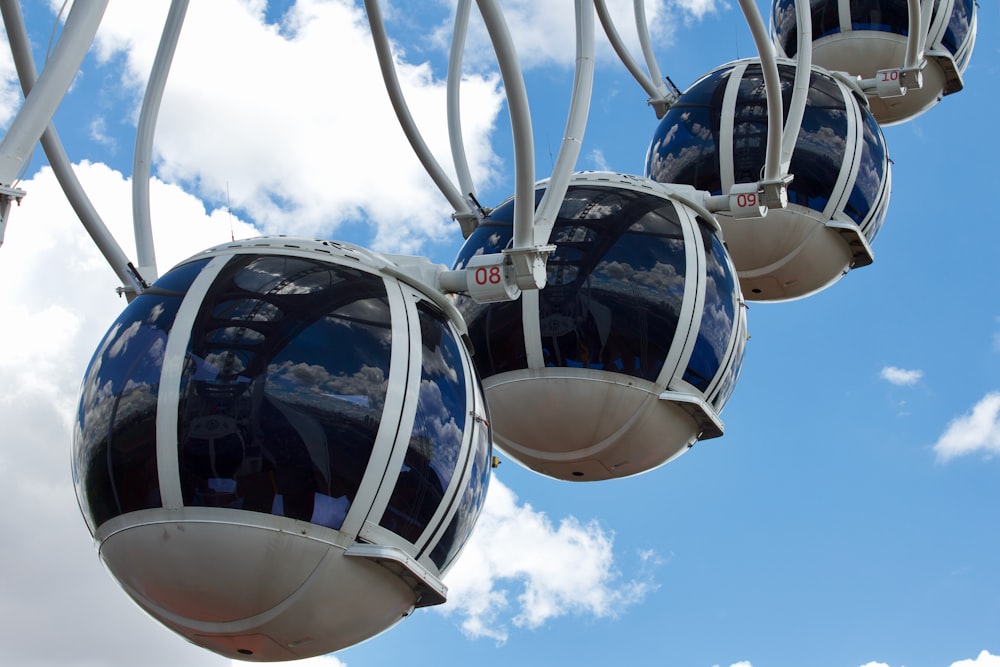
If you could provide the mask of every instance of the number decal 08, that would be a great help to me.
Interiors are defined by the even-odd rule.
[[[497,285],[502,282],[501,268],[497,266],[483,266],[475,268],[474,279],[477,285],[488,285],[486,284]]]

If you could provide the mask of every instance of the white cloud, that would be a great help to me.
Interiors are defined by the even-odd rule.
[[[118,281],[81,227],[48,168],[21,184],[28,194],[19,207],[13,207],[5,243],[0,249],[0,308],[5,326],[0,327],[0,387],[0,422],[3,426],[3,445],[0,449],[0,526],[5,546],[0,551],[0,569],[18,576],[5,578],[0,603],[0,636],[5,664],[70,667],[103,664],[139,664],[149,667],[219,665],[221,659],[184,641],[145,616],[118,588],[103,569],[76,504],[70,473],[70,425],[84,368],[104,332],[126,303],[115,294]],[[159,256],[167,266],[203,248],[229,238],[229,222],[205,211],[199,201],[171,186],[155,182],[151,191]],[[85,188],[128,254],[132,255],[128,180],[103,165],[81,164],[76,169]],[[250,228],[236,222],[237,234],[246,235]]]
[[[993,655],[984,649],[976,658],[960,660],[952,663],[949,667],[1000,667],[1000,655]]]
[[[885,366],[880,372],[880,377],[894,385],[901,386],[910,386],[916,384],[923,376],[923,371],[919,370],[904,369],[892,366]]]
[[[264,230],[332,237],[342,224],[370,221],[375,234],[368,244],[382,250],[416,253],[428,241],[454,240],[458,226],[449,218],[453,210],[420,166],[391,109],[378,67],[363,11],[348,1],[299,0],[280,27],[263,23],[263,4],[221,0],[190,5],[175,55],[157,124],[155,161],[158,174],[167,181],[184,183],[202,196],[221,202],[229,195],[233,206],[248,213]],[[150,66],[159,34],[147,3],[111,3],[99,36],[100,52],[109,62],[122,53],[128,66],[123,81],[135,87],[137,99]],[[489,139],[503,100],[496,75],[467,76],[462,88],[463,131],[474,179],[479,187],[495,178],[497,163]],[[425,64],[399,63],[398,72],[410,109],[431,151],[446,169],[452,168],[446,125],[444,81]],[[165,12],[166,2],[154,6]]]
[[[463,632],[472,637],[489,637],[501,642],[508,637],[508,623],[517,627],[536,628],[551,619],[571,614],[592,616],[597,618],[614,617],[631,605],[639,602],[656,586],[647,579],[626,579],[615,565],[612,535],[604,531],[596,522],[582,523],[574,517],[563,518],[556,526],[544,513],[536,511],[528,504],[519,505],[516,495],[494,477],[477,527],[462,556],[445,578],[450,591],[448,603],[439,609],[443,613],[460,615]],[[644,554],[643,562],[650,562],[649,554]]]
[[[593,168],[597,170],[607,171],[611,168],[603,152],[599,149],[593,149],[589,155],[589,162],[594,166]]]
[[[503,10],[522,68],[527,69],[549,65],[572,67],[575,59],[575,21],[572,3],[540,2],[529,0],[510,0],[503,3]],[[679,20],[700,20],[705,14],[716,11],[716,0],[652,0],[645,3],[645,16],[652,41],[662,47],[672,43]],[[495,54],[479,15],[473,10],[464,60],[471,68],[494,67]],[[608,0],[607,5],[616,30],[625,42],[636,61],[642,61],[631,0]],[[597,63],[620,66],[595,14],[595,46]],[[452,31],[451,15],[434,33],[433,38],[439,48],[449,48]]]
[[[20,84],[17,79],[6,31],[1,31],[0,36],[0,126],[5,127],[12,119],[22,101]]]
[[[947,461],[956,457],[981,451],[989,455],[1000,453],[1000,392],[991,392],[985,396],[966,414],[951,421],[945,431],[933,446],[940,461]]]
[[[699,20],[710,14],[718,13],[719,11],[728,9],[731,6],[726,1],[718,2],[715,0],[673,0],[672,5],[681,9],[683,14],[688,21]]]

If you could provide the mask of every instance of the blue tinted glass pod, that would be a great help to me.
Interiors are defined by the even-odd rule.
[[[783,301],[808,296],[834,283],[852,268],[868,265],[874,260],[870,245],[884,220],[890,193],[890,167],[883,134],[861,95],[857,96],[842,80],[819,68],[813,68],[803,118],[788,170],[794,178],[789,186],[787,208],[769,210],[764,218],[736,219],[724,212],[717,215],[743,291],[748,301]],[[728,193],[734,184],[758,182],[765,162],[767,127],[766,96],[759,60],[747,59],[725,65],[696,81],[670,108],[658,126],[646,155],[645,174],[656,181],[689,185],[717,195]],[[795,75],[795,63],[784,61],[778,65],[786,113]]]
[[[909,25],[906,0],[812,0],[810,4],[812,21],[813,63],[829,70],[846,72],[864,79],[874,79],[878,71],[901,67],[904,62]],[[933,0],[935,4],[926,33],[925,57],[928,63],[922,72],[923,83],[920,88],[909,87],[904,95],[891,97],[869,96],[871,110],[877,121],[884,126],[906,121],[930,109],[945,96],[959,91],[964,87],[962,78],[973,50],[977,31],[976,0]],[[779,55],[791,58],[797,54],[798,30],[794,0],[772,0],[771,15],[772,40]]]
[[[346,244],[273,237],[218,246],[179,265],[130,303],[105,336],[85,373],[74,434],[73,472],[79,504],[105,564],[127,593],[147,612],[194,643],[236,659],[285,660],[325,654],[367,639],[392,625],[417,607],[442,603],[447,592],[440,579],[464,547],[481,509],[491,471],[491,440],[484,396],[467,347],[464,323],[450,301],[400,268],[398,262]]]
[[[460,295],[456,304],[465,317],[490,408],[495,445],[521,464],[548,476],[573,482],[623,477],[647,471],[683,453],[696,439],[720,436],[724,427],[717,416],[734,388],[742,364],[746,335],[745,313],[735,273],[712,216],[684,204],[681,194],[692,190],[661,185],[639,177],[597,172],[574,174],[549,239],[557,248],[547,263],[547,283],[541,291],[525,291],[518,301],[482,304]],[[513,199],[492,211],[461,249],[454,268],[462,270],[475,255],[499,253],[512,241]],[[540,198],[547,184],[541,182],[535,194]]]

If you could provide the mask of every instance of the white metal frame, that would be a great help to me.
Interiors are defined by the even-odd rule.
[[[73,4],[61,36],[41,76],[36,76],[18,1],[0,0],[0,8],[26,99],[0,144],[0,244],[12,204],[26,195],[16,187],[16,177],[39,138],[60,183],[82,223],[123,284],[119,291],[134,297],[157,277],[149,204],[150,159],[156,118],[174,52],[189,0],[172,0],[141,110],[133,164],[133,209],[138,265],[133,265],[108,231],[74,175],[50,120],[89,48],[104,13],[108,0],[78,0]],[[577,57],[566,130],[545,198],[534,209],[534,149],[528,100],[518,58],[498,0],[476,0],[495,52],[505,88],[514,136],[515,188],[515,231],[513,245],[491,261],[503,266],[505,288],[490,298],[516,299],[523,290],[541,289],[545,282],[545,260],[554,249],[547,238],[578,156],[586,126],[592,89],[594,64],[593,17],[595,10],[608,39],[624,65],[647,92],[658,117],[663,115],[678,93],[662,78],[653,51],[642,0],[633,0],[636,28],[648,75],[629,54],[610,17],[605,0],[575,0]],[[728,211],[738,217],[758,217],[787,204],[788,167],[804,109],[811,66],[811,19],[808,2],[795,2],[799,29],[796,78],[788,118],[784,120],[774,50],[754,0],[739,0],[755,42],[764,74],[768,111],[768,134],[763,177],[755,184],[736,184],[727,195],[694,198],[709,211]],[[467,238],[485,213],[477,202],[462,139],[460,111],[461,64],[472,0],[458,0],[447,77],[447,104],[449,139],[459,186],[455,187],[425,145],[408,110],[398,82],[378,0],[364,0],[385,84],[399,121],[423,166],[455,211],[453,215]],[[927,41],[943,29],[942,16],[931,25],[932,2],[908,1],[910,29],[904,61],[898,69],[901,90],[882,94],[899,94],[921,85],[921,72],[927,60]],[[470,276],[437,268],[437,286],[446,292],[470,290]],[[742,208],[736,203],[752,192],[760,196],[753,206]],[[870,94],[871,80],[854,83]]]
[[[65,177],[59,179],[82,221],[123,283],[121,290],[130,296],[140,293],[157,275],[149,205],[150,160],[157,114],[189,0],[172,0],[141,110],[133,163],[133,219],[139,268],[129,261],[99,218],[62,158],[55,131],[45,129],[87,52],[108,0],[78,0],[73,6],[53,57],[38,81],[33,81],[30,50],[12,45],[26,89],[31,91],[0,146],[0,242],[10,204],[25,195],[11,185],[26,156],[44,133],[50,160]],[[545,285],[545,260],[554,250],[547,240],[578,158],[588,117],[594,74],[594,9],[614,47],[629,69],[651,93],[651,102],[660,114],[676,95],[663,81],[653,53],[642,0],[634,0],[636,24],[649,77],[629,57],[610,20],[604,0],[575,0],[576,68],[565,133],[544,199],[534,207],[534,149],[528,98],[516,51],[498,0],[476,0],[493,45],[507,97],[514,137],[515,195],[514,239],[512,246],[490,260],[503,268],[505,288],[491,298],[517,298],[523,290],[537,290]],[[462,53],[472,0],[458,0],[448,76],[448,127],[459,187],[453,185],[420,136],[400,89],[378,0],[364,0],[384,81],[400,125],[429,175],[452,206],[463,233],[468,236],[484,213],[477,201],[462,141],[459,109]],[[743,189],[759,192],[768,207],[784,206],[788,177],[780,170],[781,108],[771,47],[765,48],[766,31],[753,0],[740,0],[767,71],[775,74],[766,78],[769,101],[769,141],[764,177],[758,184]],[[470,275],[440,270],[436,281],[443,291],[469,291]],[[0,0],[4,21],[13,36],[24,31],[17,0]],[[727,210],[733,207],[733,197],[703,199],[709,210]],[[742,212],[746,215],[766,214],[766,207],[760,206]]]

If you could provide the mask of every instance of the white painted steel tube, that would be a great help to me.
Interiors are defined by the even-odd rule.
[[[91,45],[106,8],[107,0],[78,0],[72,6],[61,35],[49,60],[10,126],[0,145],[0,184],[11,185],[16,178],[45,130],[73,80]]]

